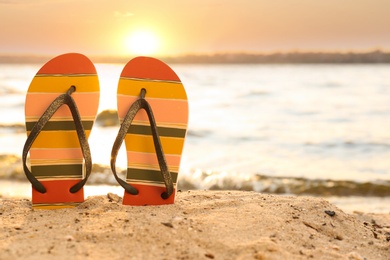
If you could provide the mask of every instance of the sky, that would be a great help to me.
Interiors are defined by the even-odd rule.
[[[0,0],[0,54],[31,54],[35,55],[46,54],[55,54],[67,52],[79,52],[90,55],[115,56],[134,54],[164,55],[201,54],[233,52],[243,52],[258,53],[297,51],[364,51],[376,49],[390,50],[390,0],[216,0],[100,0]]]

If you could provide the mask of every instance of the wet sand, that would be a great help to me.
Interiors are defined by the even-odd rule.
[[[117,259],[121,258],[132,259],[313,259],[390,259],[390,214],[346,213],[326,200],[317,198],[273,195],[266,195],[253,192],[233,191],[184,191],[177,193],[176,204],[167,206],[150,206],[138,207],[122,206],[120,197],[115,194],[88,197],[85,202],[73,209],[50,210],[31,210],[31,203],[28,199],[0,198],[0,218],[0,259]]]

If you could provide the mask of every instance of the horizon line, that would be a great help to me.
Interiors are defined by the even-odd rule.
[[[390,63],[390,50],[385,50],[378,48],[376,49],[366,50],[355,51],[357,50],[346,51],[339,50],[329,51],[323,50],[313,51],[315,50],[307,51],[297,50],[285,51],[263,52],[238,51],[236,52],[223,52],[203,53],[197,52],[172,55],[147,55],[125,54],[121,55],[113,54],[95,54],[89,55],[93,62],[100,63],[114,63],[128,61],[129,57],[146,56],[154,57],[170,63]],[[0,63],[41,63],[49,60],[54,56],[50,54],[34,54],[20,53],[16,54],[4,53],[0,53]]]

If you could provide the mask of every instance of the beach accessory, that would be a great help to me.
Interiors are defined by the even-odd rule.
[[[169,66],[157,59],[146,57],[137,57],[128,62],[121,74],[117,89],[118,113],[121,124],[118,134],[113,146],[111,157],[111,168],[117,181],[125,190],[123,201],[123,205],[157,205],[174,203],[178,173],[188,124],[188,105],[186,92],[179,78]],[[124,139],[127,155],[127,164],[126,181],[119,178],[116,172],[116,157]]]
[[[51,209],[72,207],[84,201],[83,187],[91,172],[92,164],[89,146],[87,141],[96,116],[99,102],[99,82],[95,67],[89,59],[83,55],[75,53],[68,53],[56,57],[46,63],[37,73],[30,84],[26,97],[25,109],[27,138],[23,151],[23,165],[26,176],[32,185],[32,208]],[[30,154],[31,172],[27,166],[27,158],[28,153]]]

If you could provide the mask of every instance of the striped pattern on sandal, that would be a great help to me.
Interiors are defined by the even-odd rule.
[[[165,64],[157,59],[145,57],[137,57],[129,62],[123,69],[118,85],[117,96],[119,117],[122,122],[131,105],[140,97],[141,88],[146,90],[145,98],[152,108],[166,160],[174,185],[174,193],[166,200],[162,199],[161,194],[166,190],[156,155],[149,120],[145,111],[141,109],[137,114],[125,137],[127,156],[127,168],[126,181],[140,192],[136,196],[125,192],[122,204],[131,205],[157,205],[174,203],[176,187],[181,157],[188,124],[188,104],[186,92],[180,80],[173,70]]]
[[[34,142],[30,151],[31,172],[45,187],[47,192],[42,194],[33,188],[32,195],[33,208],[56,209],[54,208],[72,207],[84,201],[83,188],[75,193],[69,193],[70,188],[84,178],[83,157],[72,116],[68,107],[64,104],[52,117]],[[25,106],[26,128],[28,136],[33,127],[50,104],[60,95],[66,93],[70,86],[75,86],[76,90],[72,95],[80,114],[87,138],[90,133],[96,116],[99,103],[99,82],[95,67],[89,59],[83,55],[74,53],[59,55],[45,64],[38,72],[31,82],[27,93]]]

